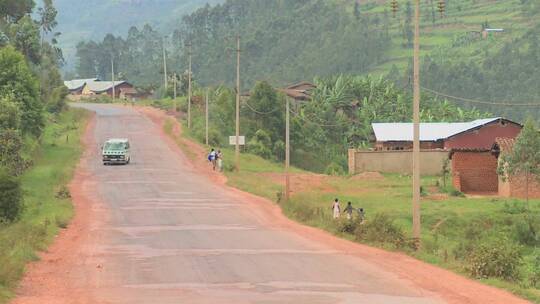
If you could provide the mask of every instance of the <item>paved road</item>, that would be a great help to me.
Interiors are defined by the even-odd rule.
[[[330,303],[440,303],[432,294],[360,258],[340,252],[326,244],[308,239],[297,232],[282,228],[255,214],[246,202],[240,200],[228,190],[210,182],[203,176],[197,175],[185,161],[167,145],[152,122],[134,110],[104,105],[82,105],[98,113],[94,134],[97,144],[111,137],[128,137],[132,144],[132,164],[125,166],[102,166],[98,153],[93,156],[90,170],[97,180],[97,188],[107,217],[105,223],[94,228],[94,233],[101,235],[94,247],[94,258],[101,269],[96,277],[81,279],[80,287],[94,290],[93,295],[99,302],[110,303],[265,303],[323,304]]]

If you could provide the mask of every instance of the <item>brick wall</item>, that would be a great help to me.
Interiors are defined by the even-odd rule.
[[[499,195],[509,197],[526,198],[526,184],[524,175],[519,176],[513,176],[509,178],[507,182],[502,182],[499,188]],[[540,198],[540,183],[536,176],[529,176],[529,198]]]
[[[494,122],[477,129],[468,131],[449,138],[444,142],[444,148],[449,150],[454,149],[472,148],[475,149],[491,149],[497,138],[513,138],[517,137],[521,130],[521,126],[514,123],[501,121],[503,122]]]
[[[452,157],[452,164],[453,184],[455,188],[463,192],[498,192],[498,182],[499,178],[497,174],[497,158],[489,152],[459,151],[455,151]]]

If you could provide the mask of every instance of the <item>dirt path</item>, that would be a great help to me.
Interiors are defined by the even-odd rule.
[[[13,303],[277,303],[498,303],[528,303],[506,292],[479,283],[397,253],[393,253],[339,239],[323,231],[300,225],[285,218],[278,206],[262,198],[224,186],[226,179],[209,168],[204,158],[206,151],[194,142],[182,141],[195,155],[202,155],[201,161],[190,162],[174,141],[163,132],[162,124],[166,117],[165,113],[152,109],[134,110],[129,108],[101,105],[86,105],[97,112],[97,117],[89,127],[84,138],[87,148],[71,187],[76,209],[75,219],[40,261],[32,265],[18,292],[19,296]],[[95,145],[106,137],[126,136],[132,139],[134,162],[131,166],[101,166]],[[182,131],[177,125],[174,132]]]

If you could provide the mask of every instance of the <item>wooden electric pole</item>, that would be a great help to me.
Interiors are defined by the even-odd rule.
[[[412,208],[413,226],[413,237],[416,242],[417,250],[420,246],[421,229],[420,212],[420,189],[421,185],[420,172],[420,75],[419,63],[420,41],[420,28],[419,24],[420,20],[420,0],[415,0],[415,22],[414,45],[414,61],[413,76],[414,80],[413,89],[413,204]]]
[[[111,70],[112,94],[112,99],[114,104],[116,98],[115,85],[115,80],[114,63],[114,59],[115,58],[111,57]]]
[[[286,123],[285,146],[285,200],[288,201],[290,197],[290,176],[289,172],[290,162],[290,100],[288,96],[286,96]]]
[[[206,90],[205,107],[205,142],[208,147],[209,143],[209,89]]]
[[[241,53],[240,44],[240,37],[241,36],[237,35],[237,66],[236,89],[236,130],[235,139],[236,137],[235,146],[235,170],[238,171],[240,170],[239,159],[240,150],[239,146],[240,130],[240,77],[240,51]]]
[[[165,96],[167,95],[168,87],[168,81],[167,68],[166,51],[165,46],[165,42],[163,38],[162,42],[163,58],[163,66],[164,78],[164,82]]]
[[[188,128],[191,128],[191,109],[192,89],[192,45],[191,40],[188,45]]]

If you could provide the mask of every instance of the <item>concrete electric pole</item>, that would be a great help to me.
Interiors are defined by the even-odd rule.
[[[419,61],[420,43],[420,0],[415,0],[415,18],[414,49],[414,59],[413,76],[414,80],[413,89],[413,206],[412,210],[413,224],[413,238],[415,239],[417,248],[420,248],[421,227],[420,212],[420,189],[421,185],[420,172],[420,75]]]
[[[236,140],[235,145],[235,170],[238,171],[240,170],[239,160],[240,148],[239,150],[240,127],[240,93],[241,95],[240,86],[240,51],[241,53],[240,44],[240,37],[241,36],[237,35],[237,67],[236,90],[236,131],[235,136]]]
[[[188,128],[191,128],[191,109],[192,89],[192,45],[191,40],[188,45]]]
[[[290,100],[288,96],[286,96],[286,124],[285,145],[286,145],[285,150],[285,200],[288,201],[290,197],[290,176],[289,172],[290,162]]]
[[[162,42],[163,58],[163,65],[164,79],[164,83],[165,95],[167,95],[168,85],[167,65],[166,55],[165,42],[163,38]]]
[[[173,77],[173,86],[174,84],[173,93],[173,111],[176,112],[177,108],[177,75],[178,74],[174,73]]]
[[[111,71],[112,89],[112,99],[114,104],[116,98],[115,86],[115,80],[114,63],[114,59],[115,58],[111,57]]]
[[[206,90],[205,107],[205,142],[208,147],[209,143],[209,89]]]

